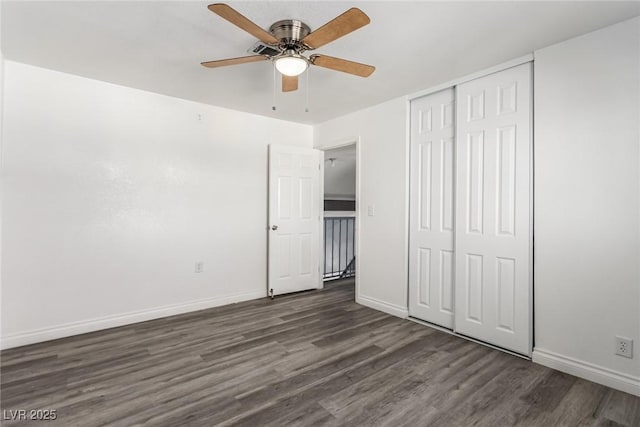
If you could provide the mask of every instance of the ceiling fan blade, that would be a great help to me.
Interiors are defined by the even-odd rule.
[[[364,64],[324,55],[312,55],[310,58],[312,64],[318,66],[351,74],[362,77],[368,77],[375,71],[375,67],[370,65]]]
[[[283,92],[287,92],[296,91],[298,88],[298,80],[299,82],[298,76],[287,76],[283,74],[282,77],[282,90]]]
[[[250,56],[232,58],[203,62],[200,64],[208,68],[214,68],[226,66],[246,63],[263,61],[268,59],[267,56],[259,55],[254,55]]]
[[[271,34],[263,29],[228,5],[220,3],[208,5],[209,10],[256,37],[258,39],[265,43],[272,44],[277,44],[278,40]]]
[[[364,12],[357,8],[351,8],[345,12],[306,36],[303,41],[306,45],[313,49],[318,48],[331,42],[366,25],[370,23],[370,18]]]

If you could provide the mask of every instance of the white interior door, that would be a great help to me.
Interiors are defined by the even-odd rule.
[[[530,165],[531,155],[531,64],[527,63],[456,86],[456,128],[457,132],[456,177],[455,300],[455,331],[460,333],[523,354],[531,354],[531,274],[532,270]]]
[[[277,295],[320,287],[320,276],[319,269],[320,263],[319,246],[321,217],[320,172],[321,152],[313,149],[288,146],[269,145],[269,202],[268,277],[268,286],[270,295]]]
[[[448,89],[411,101],[410,226],[409,286],[409,315],[448,328],[453,328],[454,227],[454,96],[453,89]]]

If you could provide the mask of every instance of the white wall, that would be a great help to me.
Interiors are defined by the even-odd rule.
[[[324,175],[324,199],[347,200],[355,200],[356,174],[356,163],[355,159],[335,160],[334,167],[329,162],[325,161]],[[325,160],[328,158],[328,153],[325,153]]]
[[[338,200],[355,200],[356,194],[356,144],[350,144],[345,146],[324,150],[324,198]]]
[[[7,347],[266,295],[267,145],[273,142],[306,146],[312,146],[312,127],[214,107],[7,61],[5,71],[5,97],[2,187],[4,202],[2,221],[2,345]],[[204,261],[204,272],[194,272],[195,261]]]
[[[535,360],[566,370],[595,370],[594,375],[607,375],[620,383],[629,382],[628,391],[640,394],[640,17],[538,51],[535,55]],[[635,359],[628,359],[614,355],[614,338],[617,334],[635,341]]]
[[[361,303],[400,316],[407,316],[407,171],[406,103],[403,97],[370,108],[317,125],[314,129],[314,145],[319,149],[359,139],[359,158],[358,169],[360,192],[357,196],[358,233],[357,256],[357,300]],[[368,208],[371,204],[374,208],[374,216],[368,216]]]

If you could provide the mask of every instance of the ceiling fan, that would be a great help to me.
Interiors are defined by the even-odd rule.
[[[358,8],[352,8],[327,23],[314,31],[302,21],[291,19],[277,21],[266,31],[226,4],[219,3],[209,5],[208,9],[259,39],[265,45],[253,51],[260,53],[255,55],[203,62],[200,64],[206,67],[211,68],[268,60],[274,61],[275,67],[282,75],[282,87],[283,93],[298,90],[298,76],[306,71],[309,65],[314,65],[363,77],[367,77],[374,72],[375,67],[339,58],[316,54],[306,57],[303,53],[323,46],[368,24],[370,20],[368,16]]]

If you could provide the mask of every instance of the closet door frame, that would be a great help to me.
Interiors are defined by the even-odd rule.
[[[530,267],[529,278],[529,343],[527,354],[522,354],[464,335],[459,334],[455,332],[455,318],[454,321],[453,330],[448,329],[408,315],[408,319],[495,349],[523,358],[530,360],[535,343],[534,310],[535,289],[534,278],[534,226],[535,222],[534,215],[534,188],[535,184],[534,175],[534,149],[535,143],[533,131],[534,127],[534,98],[533,83],[535,72],[534,54],[531,53],[468,75],[454,79],[430,88],[416,92],[407,96],[405,101],[406,117],[406,164],[411,165],[410,151],[411,143],[411,101],[426,96],[439,92],[445,89],[455,89],[460,84],[527,63],[531,63],[531,84],[529,89],[531,94],[530,132],[529,196],[530,221],[529,228],[529,263]],[[409,307],[409,259],[410,253],[409,240],[410,226],[409,222],[410,216],[411,172],[407,167],[406,178],[407,185],[405,193],[407,198],[406,206],[407,210],[405,224],[405,234],[406,238],[405,253],[407,278],[406,282],[407,296],[406,306]],[[454,196],[456,184],[455,179],[457,172],[455,168],[456,160],[454,155]],[[454,134],[454,140],[457,145],[457,134]],[[454,234],[457,227],[454,221]],[[455,285],[453,297],[455,302]],[[454,95],[454,103],[458,102]],[[454,312],[456,307],[454,301]]]

